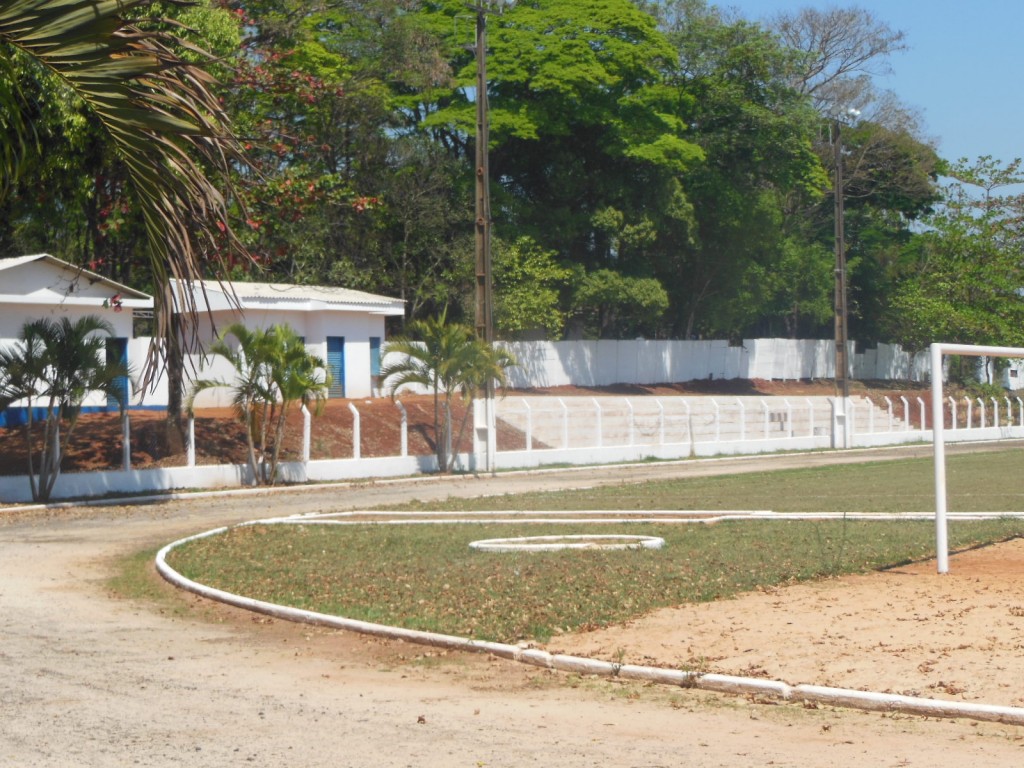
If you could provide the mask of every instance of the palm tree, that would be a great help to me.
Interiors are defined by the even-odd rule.
[[[101,126],[118,157],[125,164],[145,226],[149,264],[155,288],[157,312],[156,337],[164,339],[172,359],[182,355],[181,345],[195,347],[194,320],[196,309],[190,284],[201,276],[200,265],[237,244],[228,222],[226,197],[219,185],[226,184],[232,164],[242,163],[242,153],[213,88],[213,79],[197,61],[208,57],[168,31],[174,27],[157,18],[145,19],[145,9],[158,6],[157,0],[0,0],[0,206],[18,179],[43,150],[32,123],[38,114],[31,82],[40,70],[57,76]],[[171,295],[171,277],[184,281],[180,295]]]
[[[109,323],[95,316],[85,316],[73,322],[65,318],[55,321],[43,318],[23,325],[18,342],[0,352],[0,410],[18,400],[25,400],[27,407],[26,435],[29,475],[33,499],[46,502],[51,496],[69,440],[78,420],[84,400],[92,392],[99,392],[116,401],[123,411],[127,394],[123,382],[129,371],[123,363],[106,360],[104,335],[109,336],[114,332]],[[35,408],[43,408],[43,435],[37,464],[35,458]]]
[[[274,325],[267,329],[250,330],[243,323],[235,323],[225,329],[211,346],[209,354],[224,358],[234,370],[234,379],[199,379],[194,384],[186,405],[191,413],[197,395],[204,390],[216,387],[230,387],[233,392],[233,404],[239,419],[246,427],[248,464],[255,484],[273,485],[276,481],[280,450],[284,437],[286,415],[292,405],[316,403],[318,407],[324,402],[330,382],[326,367],[322,359],[307,352],[302,340],[289,325]],[[229,343],[228,336],[234,336],[236,344]]]
[[[323,359],[307,352],[303,341],[289,325],[281,325],[272,327],[274,343],[272,350],[274,357],[271,373],[280,403],[275,416],[272,407],[270,418],[274,423],[273,450],[268,474],[271,479],[275,477],[285,430],[286,416],[291,405],[298,403],[305,407],[314,403],[316,411],[320,411],[326,401],[331,376]]]
[[[452,440],[451,405],[454,396],[459,395],[467,406],[455,444],[461,439],[468,419],[469,404],[491,381],[503,388],[507,385],[506,369],[517,363],[505,349],[495,348],[474,336],[472,329],[464,325],[447,323],[445,311],[439,317],[416,321],[409,325],[410,337],[397,338],[385,346],[385,356],[392,359],[380,371],[381,380],[388,383],[389,392],[393,398],[403,386],[419,385],[433,392],[433,425],[436,454],[440,471],[451,471],[454,464],[454,454],[449,455],[449,446]],[[441,412],[441,396],[445,407],[443,418]]]

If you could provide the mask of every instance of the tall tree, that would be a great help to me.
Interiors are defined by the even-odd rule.
[[[255,170],[242,176],[239,184],[250,212],[245,237],[266,276],[286,282],[342,285],[400,296],[414,317],[448,304],[450,285],[458,282],[459,264],[471,255],[470,170],[449,156],[442,147],[409,130],[410,114],[431,88],[449,81],[448,63],[436,54],[437,44],[416,13],[419,4],[386,0],[302,2],[295,0],[260,0],[242,3],[239,10],[247,32],[227,101],[246,140],[247,153]]]
[[[811,97],[816,108],[823,113],[836,112],[848,108],[864,108],[872,99],[872,76],[889,74],[891,70],[888,60],[891,55],[907,49],[905,33],[892,28],[869,11],[861,8],[830,7],[826,9],[807,8],[778,14],[771,20],[771,26],[789,48],[799,54],[799,65],[794,81],[799,90]]]
[[[806,96],[792,85],[801,60],[771,33],[757,25],[726,14],[700,0],[678,0],[651,5],[679,56],[673,75],[675,84],[688,95],[684,116],[707,159],[685,177],[693,224],[679,233],[672,249],[666,252],[661,269],[677,278],[664,280],[672,300],[672,332],[677,335],[741,335],[764,311],[764,306],[750,303],[756,296],[747,289],[755,273],[772,270],[795,233],[786,233],[787,211],[819,201],[829,182],[813,147],[819,120]]]
[[[681,112],[687,96],[664,82],[664,75],[676,55],[649,15],[626,0],[529,0],[489,20],[488,69],[492,175],[497,223],[557,254],[560,261],[580,265],[589,270],[611,270],[630,277],[653,278],[656,233],[686,226],[668,223],[685,218],[690,208],[679,178],[702,159],[701,149],[690,139]],[[464,6],[454,0],[429,7],[426,15],[436,33],[446,40],[455,80],[451,88],[435,88],[414,112],[420,126],[467,163],[475,142],[475,62],[463,45],[471,40],[471,27],[451,22],[464,14]]]
[[[180,376],[186,350],[198,346],[191,281],[209,275],[223,276],[226,260],[244,252],[234,235],[227,194],[232,169],[244,162],[207,66],[211,56],[190,40],[179,23],[156,14],[159,9],[184,5],[176,0],[163,4],[153,0],[0,0],[0,123],[0,211],[35,213],[35,221],[48,222],[41,235],[61,232],[63,248],[79,247],[93,267],[125,280],[138,250],[156,302],[156,331],[171,380],[167,430],[173,445],[180,444]],[[36,186],[22,183],[31,169],[59,182],[52,187],[57,200],[39,199]],[[17,243],[8,229],[0,243],[12,248]],[[159,358],[153,354],[146,379],[152,379]],[[172,277],[185,289],[177,295],[172,294]],[[47,206],[61,218],[56,226],[45,210]],[[65,221],[80,222],[80,231],[68,230]]]
[[[1024,279],[1024,198],[1013,190],[1024,182],[1020,159],[1004,164],[986,155],[971,163],[963,159],[947,168],[948,180],[941,206],[926,221],[927,229],[916,237],[908,251],[887,315],[888,327],[894,340],[917,350],[934,341],[1018,346],[1024,343],[1024,297],[1020,294]]]

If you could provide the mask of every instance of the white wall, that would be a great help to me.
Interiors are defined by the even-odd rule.
[[[327,336],[344,336],[345,394],[347,398],[362,398],[372,396],[369,337],[375,336],[385,340],[385,317],[351,312],[309,312],[247,309],[243,320],[249,328],[264,328],[276,324],[288,324],[305,339],[307,351],[327,361]],[[221,358],[195,355],[186,369],[186,397],[196,376],[192,368],[199,369],[199,378],[232,381],[234,377],[231,366]],[[200,393],[195,402],[195,407],[225,407],[231,404],[231,392],[229,388],[215,388]],[[214,318],[217,330],[221,332],[231,324],[242,319],[240,314],[229,312],[216,312]],[[162,377],[156,391],[147,396],[147,405],[167,404],[166,377]],[[203,315],[200,327],[200,337],[211,341],[214,336],[208,315]]]
[[[730,346],[726,341],[640,340],[615,341],[510,342],[502,344],[519,360],[519,365],[509,371],[510,384],[515,388],[566,386],[603,386],[622,383],[651,384],[708,379],[734,379],[800,380],[834,378],[834,342],[826,340],[758,339],[744,341],[742,345]],[[927,352],[913,356],[892,345],[880,345],[877,349],[851,355],[853,378],[862,379],[903,380],[921,381],[927,379],[929,366]]]
[[[132,312],[128,308],[119,313],[112,309],[93,306],[71,305],[23,304],[3,301],[0,305],[0,339],[12,340],[19,338],[24,323],[43,318],[54,320],[65,318],[74,322],[85,316],[98,316],[110,323],[116,337],[132,338],[133,332]]]
[[[132,338],[133,330],[132,312],[129,308],[117,313],[114,309],[92,306],[72,305],[25,304],[4,302],[0,306],[0,345],[13,345],[20,336],[25,323],[45,318],[52,321],[64,319],[74,322],[86,316],[97,316],[107,321],[113,327],[113,337],[128,339],[128,363],[134,379],[141,373],[145,358],[145,352],[139,352],[137,340]],[[106,397],[92,392],[82,403],[87,407],[106,406]],[[133,404],[137,402],[133,380],[132,388],[133,394],[131,400]],[[13,274],[18,275],[22,270],[12,270]],[[15,408],[25,404],[17,402]],[[143,347],[148,347],[148,339]]]

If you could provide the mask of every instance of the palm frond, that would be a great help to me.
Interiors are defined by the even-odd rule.
[[[183,328],[194,327],[195,301],[188,287],[202,276],[200,264],[227,248],[241,249],[230,228],[224,190],[232,163],[244,163],[238,143],[231,133],[228,119],[211,87],[215,81],[202,67],[184,59],[177,50],[198,50],[172,35],[162,20],[132,21],[128,15],[152,4],[155,0],[0,0],[0,137],[0,201],[39,148],[30,117],[30,96],[19,89],[16,68],[11,65],[10,50],[61,78],[102,125],[128,171],[144,221],[150,266],[156,290],[158,337],[166,337],[177,307]],[[170,278],[181,280],[184,289],[176,296],[171,293]]]

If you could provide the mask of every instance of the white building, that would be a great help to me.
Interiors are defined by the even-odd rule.
[[[148,295],[83,268],[44,253],[0,260],[0,344],[11,344],[18,338],[25,323],[44,318],[52,320],[66,318],[73,322],[87,315],[98,316],[110,323],[114,334],[106,340],[108,356],[125,361],[132,370],[140,370],[150,342],[134,339],[133,319],[136,312],[153,312],[153,299]],[[85,409],[105,409],[108,405],[102,397],[95,395],[85,401]]]
[[[307,350],[325,360],[334,380],[328,396],[354,398],[378,395],[376,377],[379,372],[386,318],[403,316],[404,302],[398,299],[337,287],[239,282],[228,284],[207,281],[194,284],[192,293],[199,316],[199,335],[205,346],[229,325],[240,321],[250,328],[266,328],[276,324],[288,324],[304,339]],[[196,400],[196,407],[222,406],[230,404],[230,393],[226,388],[203,391]],[[223,360],[209,359],[204,362],[203,377],[230,380],[230,371]],[[176,296],[182,287],[176,283],[173,287]]]
[[[275,324],[288,324],[304,339],[308,350],[326,361],[333,377],[330,397],[368,397],[377,394],[375,378],[379,370],[386,318],[404,314],[404,301],[345,288],[257,283],[221,284],[211,281],[195,283],[192,289],[198,316],[199,339],[207,347],[219,331],[238,321],[252,328],[265,328]],[[25,323],[34,319],[65,317],[73,321],[87,315],[97,315],[109,322],[115,332],[107,342],[108,355],[119,357],[135,372],[142,372],[152,346],[151,337],[135,337],[133,320],[140,314],[151,316],[155,303],[151,296],[46,253],[0,260],[0,344],[14,343]],[[162,377],[144,392],[132,391],[131,407],[164,408],[168,403],[166,378]],[[186,379],[202,365],[202,377],[231,379],[230,367],[222,360],[197,358],[186,369]],[[195,400],[198,407],[230,405],[231,393],[226,388],[206,390]],[[96,394],[86,401],[86,410],[107,408],[107,402]],[[183,287],[175,281],[174,290],[176,296]],[[6,422],[0,413],[0,427]]]

